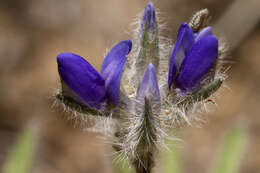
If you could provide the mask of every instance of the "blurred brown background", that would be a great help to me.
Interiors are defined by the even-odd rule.
[[[142,11],[148,1],[133,0],[129,1],[119,0],[97,1],[80,0],[0,0],[0,170],[6,158],[10,147],[15,141],[17,134],[23,126],[36,126],[38,130],[38,145],[32,173],[84,173],[112,172],[111,163],[109,156],[110,147],[97,138],[95,133],[83,132],[64,121],[65,114],[59,109],[51,107],[54,101],[53,94],[59,86],[59,80],[57,70],[56,57],[59,52],[74,52],[84,57],[99,70],[105,51],[120,40],[131,39],[130,25],[137,14]],[[206,172],[215,158],[215,154],[222,141],[226,131],[235,124],[242,124],[248,130],[248,141],[242,164],[241,173],[260,173],[260,112],[259,108],[260,98],[260,59],[259,55],[260,45],[260,34],[259,15],[260,7],[259,0],[238,1],[232,0],[156,0],[154,5],[160,9],[160,14],[168,26],[164,34],[174,40],[178,26],[182,21],[188,21],[194,12],[203,8],[208,8],[212,16],[211,22],[215,29],[216,33],[226,39],[230,46],[229,58],[233,61],[232,68],[228,71],[229,77],[226,83],[229,88],[222,91],[217,99],[218,106],[210,113],[205,124],[201,124],[200,128],[192,127],[183,128],[180,137],[184,140],[182,148],[184,152],[183,164],[186,172],[200,173]]]

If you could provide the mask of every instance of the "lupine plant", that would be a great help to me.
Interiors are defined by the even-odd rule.
[[[168,136],[170,130],[178,128],[190,123],[194,120],[199,119],[197,115],[201,113],[207,104],[213,102],[211,97],[220,87],[224,80],[222,60],[225,54],[219,42],[219,39],[212,33],[212,29],[208,24],[209,11],[206,9],[197,12],[188,23],[184,22],[179,26],[177,37],[175,45],[171,44],[170,39],[160,36],[161,30],[162,29],[152,2],[149,2],[137,23],[139,28],[135,30],[133,42],[129,40],[122,41],[116,44],[107,54],[104,59],[100,73],[86,60],[80,56],[72,53],[62,53],[57,56],[58,70],[61,81],[61,89],[56,96],[59,101],[77,117],[84,121],[91,122],[86,130],[103,130],[115,150],[133,166],[137,173],[150,173],[155,165],[156,157],[160,147],[164,146],[164,141]]]

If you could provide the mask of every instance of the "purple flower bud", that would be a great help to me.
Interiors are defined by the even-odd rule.
[[[119,43],[109,52],[104,60],[101,71],[101,75],[83,58],[75,54],[69,53],[62,53],[57,56],[58,70],[61,78],[70,89],[85,102],[86,105],[94,108],[99,109],[102,103],[109,100],[113,103],[114,107],[116,106],[119,98],[120,88],[120,82],[126,58],[130,51],[132,46],[132,42],[130,40],[126,40]]]
[[[160,93],[157,80],[156,74],[154,66],[150,63],[147,68],[145,72],[138,91],[137,98],[138,100],[142,100],[145,98],[154,101],[160,102]]]
[[[153,6],[153,3],[151,2],[149,2],[146,7],[144,13],[141,24],[141,27],[140,34],[141,36],[145,28],[148,32],[149,31],[156,28],[156,17],[155,10]]]
[[[193,33],[192,29],[187,23],[183,23],[180,27],[178,33],[176,44],[173,51],[171,59],[168,77],[168,83],[170,91],[173,84],[185,91],[191,91],[199,82],[209,71],[214,63],[217,57],[218,53],[218,39],[212,35],[212,31],[211,27],[207,27],[203,29],[197,34]]]

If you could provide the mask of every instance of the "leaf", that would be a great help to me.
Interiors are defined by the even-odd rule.
[[[181,173],[183,172],[182,167],[182,156],[181,152],[182,152],[178,145],[178,142],[176,141],[168,140],[167,143],[168,149],[164,149],[162,153],[162,165],[163,173]]]
[[[229,132],[224,141],[223,147],[218,157],[219,158],[216,164],[215,163],[216,166],[212,173],[237,173],[239,170],[243,154],[244,154],[246,141],[246,133],[244,129],[240,127],[233,127]]]
[[[118,158],[120,157],[119,154],[115,154],[114,157],[114,161],[115,159],[113,166],[114,164],[114,172],[117,173],[132,173],[134,172],[133,168],[131,168],[127,160],[122,158]]]
[[[29,173],[31,170],[34,152],[35,150],[35,135],[31,129],[26,129],[18,136],[17,141],[11,149],[7,161],[5,162],[4,169],[3,173]]]

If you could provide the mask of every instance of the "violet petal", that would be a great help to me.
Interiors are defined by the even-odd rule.
[[[203,28],[197,35],[195,38],[195,42],[199,41],[201,39],[210,35],[212,35],[212,29],[209,25],[208,27]]]
[[[114,106],[114,108],[117,104],[119,99],[120,89],[120,83],[124,66],[126,62],[126,58],[129,53],[130,52],[132,47],[132,42],[129,40],[125,40],[127,41],[122,41],[115,45],[111,50],[106,56],[102,65],[101,70],[101,74],[105,81],[106,90],[109,98],[112,102]]]
[[[57,56],[58,70],[61,78],[73,92],[77,94],[87,105],[93,108],[99,108],[101,103],[102,103],[106,100],[105,82],[104,80],[96,70],[83,58],[75,54],[69,53],[62,53]]]
[[[138,96],[138,100],[146,98],[158,101],[160,101],[160,93],[157,80],[156,74],[154,66],[150,63],[147,68],[145,72],[139,88],[137,98]]]
[[[180,88],[187,91],[192,90],[195,86],[210,69],[214,63],[217,57],[218,53],[218,40],[215,36],[211,35],[203,38],[196,43],[191,49],[183,61],[177,79],[177,83]]]
[[[179,27],[177,39],[172,55],[170,62],[169,72],[168,77],[168,85],[170,91],[171,89],[171,87],[176,77],[180,67],[184,58],[191,48],[194,43],[194,35],[192,30],[187,23],[184,23]]]

